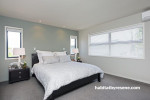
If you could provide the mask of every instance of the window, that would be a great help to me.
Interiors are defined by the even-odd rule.
[[[70,36],[70,54],[75,54],[72,52],[72,48],[73,49],[77,48],[77,36]]]
[[[132,58],[136,58],[143,59],[144,57],[144,39],[143,24],[138,24],[140,25],[136,25],[125,28],[122,28],[118,30],[115,30],[99,34],[89,34],[89,55],[94,56],[106,56],[115,57]]]
[[[5,45],[6,51],[5,49],[6,54],[5,55],[6,57],[4,58],[8,59],[13,58],[17,58],[17,57],[13,55],[13,48],[22,48],[23,46],[23,37],[22,39],[23,33],[23,29],[22,28],[18,28],[5,26]]]

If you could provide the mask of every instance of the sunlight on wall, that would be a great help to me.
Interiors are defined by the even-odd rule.
[[[45,38],[44,32],[45,32],[44,28],[43,28],[39,26],[35,26],[34,25],[33,30],[34,28],[33,37],[41,40],[44,40]]]
[[[61,40],[64,39],[66,34],[65,33],[64,31],[60,29],[61,30],[59,30],[55,33],[59,34],[57,36],[59,37],[57,38]]]

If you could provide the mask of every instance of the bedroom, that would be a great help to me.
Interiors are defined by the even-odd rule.
[[[73,61],[72,68],[76,63],[80,65],[89,64],[104,71],[104,76],[101,80],[101,82],[96,81],[64,94],[60,96],[54,99],[59,100],[150,100],[149,92],[150,94],[150,72],[149,74],[150,66],[150,47],[149,43],[150,31],[150,20],[143,21],[142,16],[144,12],[150,11],[150,0],[108,0],[95,0],[91,1],[69,0],[60,0],[62,1],[54,0],[49,1],[47,0],[43,1],[39,0],[35,1],[15,0],[12,3],[7,0],[0,0],[0,70],[0,100],[43,100],[45,92],[43,83],[39,81],[38,77],[32,77],[32,67],[33,61],[32,54],[36,54],[37,50],[43,51],[60,52],[67,58],[62,58],[62,60],[68,60],[70,62],[68,58],[69,56],[73,60],[79,57],[81,62]],[[13,53],[13,48],[12,47],[9,53],[8,33],[13,30],[13,31],[22,33],[18,35],[18,39],[12,37],[11,44],[15,39],[21,48],[25,48],[23,59],[20,60],[29,68],[24,73],[28,76],[28,80],[20,81],[9,84],[9,76],[12,77],[9,67],[14,62],[18,62],[18,57],[12,58],[11,57]],[[109,90],[97,89],[101,86],[106,87],[112,86],[117,87],[122,86],[131,87],[133,86],[141,88],[138,90]],[[138,38],[128,37],[125,34],[126,29],[128,31],[139,31],[138,35]],[[53,62],[60,62],[61,57],[47,57],[45,63],[50,62],[53,58]],[[86,79],[78,82],[83,83],[91,79]],[[17,72],[13,71],[16,77],[20,77]],[[63,90],[68,89],[76,85],[71,86],[68,84],[69,87],[64,88]],[[113,42],[113,33],[114,35],[114,39],[118,39],[118,41]],[[117,32],[121,34],[121,35],[116,36]],[[73,52],[72,48],[78,48],[74,49],[76,53]],[[65,79],[69,80],[68,75]],[[64,51],[67,51],[67,57]],[[23,70],[21,69],[13,69],[16,70]],[[92,78],[96,79],[98,76]],[[73,73],[73,70],[69,72]],[[131,35],[129,32],[127,34]],[[68,72],[65,73],[72,74]]]

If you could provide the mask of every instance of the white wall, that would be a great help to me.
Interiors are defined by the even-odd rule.
[[[138,14],[137,14],[126,17],[113,21],[100,25],[98,25],[88,29],[80,31],[79,34],[79,44],[81,60],[82,58],[83,62],[85,62],[96,65],[102,68],[106,73],[118,76],[135,80],[143,82],[148,83],[150,84],[150,21],[144,23],[145,27],[145,58],[144,60],[132,59],[123,58],[107,57],[103,57],[97,56],[99,57],[93,56],[88,56],[88,35],[89,33],[105,31],[112,29],[113,29],[130,25],[141,23],[141,13],[140,13]]]

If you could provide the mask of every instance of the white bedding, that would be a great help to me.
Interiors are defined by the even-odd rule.
[[[104,72],[98,67],[90,64],[74,62],[64,62],[66,63],[62,63],[46,64],[35,64],[32,69],[31,72],[35,74],[37,78],[41,83],[44,87],[45,91],[44,100],[46,100],[48,96],[50,96],[51,95],[53,91],[58,89],[62,86],[66,85],[76,80],[81,79],[85,77],[87,77],[97,73],[102,73],[101,76],[101,78],[103,78]]]

